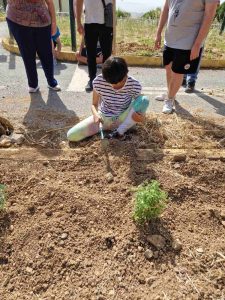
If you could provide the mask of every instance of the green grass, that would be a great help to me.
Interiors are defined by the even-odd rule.
[[[0,210],[4,209],[6,198],[6,190],[5,185],[1,184],[0,185]]]
[[[5,17],[5,12],[4,12],[0,10],[0,18]]]
[[[157,56],[161,55],[160,51],[154,50],[154,42],[156,31],[157,25],[155,21],[144,20],[138,19],[131,19],[117,19],[116,40],[116,51],[117,55],[126,55],[149,56]],[[207,40],[204,54],[204,58],[213,59],[225,59],[225,42],[224,44],[225,33],[219,36],[219,24],[215,24],[209,33]],[[69,17],[63,16],[58,16],[58,25],[61,31],[61,37],[63,46],[67,48],[71,48],[70,30],[69,21]],[[79,48],[81,38],[79,34],[77,34],[77,48]]]

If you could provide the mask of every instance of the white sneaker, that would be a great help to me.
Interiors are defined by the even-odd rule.
[[[174,108],[174,100],[168,99],[164,101],[163,109],[162,112],[166,114],[171,114],[173,112]]]
[[[155,97],[155,100],[160,101],[165,101],[167,97],[167,94],[162,94],[160,95]]]
[[[35,93],[39,90],[39,86],[35,87],[37,88],[28,87],[29,94],[30,93]]]
[[[61,88],[59,84],[55,85],[57,86],[51,87],[53,86],[48,86],[49,89],[56,91],[61,91]]]

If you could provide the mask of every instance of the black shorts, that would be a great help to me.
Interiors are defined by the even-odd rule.
[[[172,61],[172,70],[174,73],[183,74],[189,74],[196,73],[197,70],[199,65],[202,53],[202,48],[200,49],[200,53],[199,57],[191,61],[190,62],[190,58],[191,50],[184,50],[176,49],[165,46],[164,45],[163,56],[163,65],[165,66],[171,63]]]

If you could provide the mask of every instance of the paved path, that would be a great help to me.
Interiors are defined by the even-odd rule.
[[[50,127],[52,120],[55,126],[64,124],[66,119],[73,121],[86,116],[90,114],[91,94],[84,93],[84,87],[87,81],[87,67],[83,66],[81,67],[76,64],[62,62],[57,65],[55,69],[55,75],[62,88],[62,92],[56,93],[48,90],[46,81],[40,63],[38,62],[38,68],[40,91],[37,95],[29,95],[27,91],[27,85],[25,71],[21,57],[11,54],[4,50],[0,42],[0,114],[7,117],[12,121],[25,124],[30,121],[36,119],[37,124],[41,122]],[[185,93],[182,88],[178,96],[178,112],[190,115],[197,114],[205,116],[210,116],[214,118],[220,118],[225,116],[225,70],[201,70],[196,88],[196,93],[189,95]],[[165,73],[163,69],[157,68],[150,68],[130,67],[130,74],[139,80],[143,86],[143,92],[148,95],[151,101],[149,112],[161,112],[162,103],[154,100],[155,96],[165,91]],[[7,25],[4,21],[0,25],[0,41],[3,37],[8,35]]]

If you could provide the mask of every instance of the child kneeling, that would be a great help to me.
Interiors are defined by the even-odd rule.
[[[113,131],[105,137],[109,138],[116,138],[123,139],[127,130],[134,126],[137,122],[141,122],[144,120],[144,116],[149,104],[149,101],[146,96],[140,95],[141,91],[141,85],[137,80],[130,76],[128,76],[128,67],[125,60],[119,57],[110,57],[104,62],[102,69],[102,74],[96,77],[93,82],[93,89],[92,116],[91,116],[77,124],[67,132],[68,141],[79,141],[85,138],[93,135],[99,132],[99,123],[101,122],[103,126],[103,130]]]

